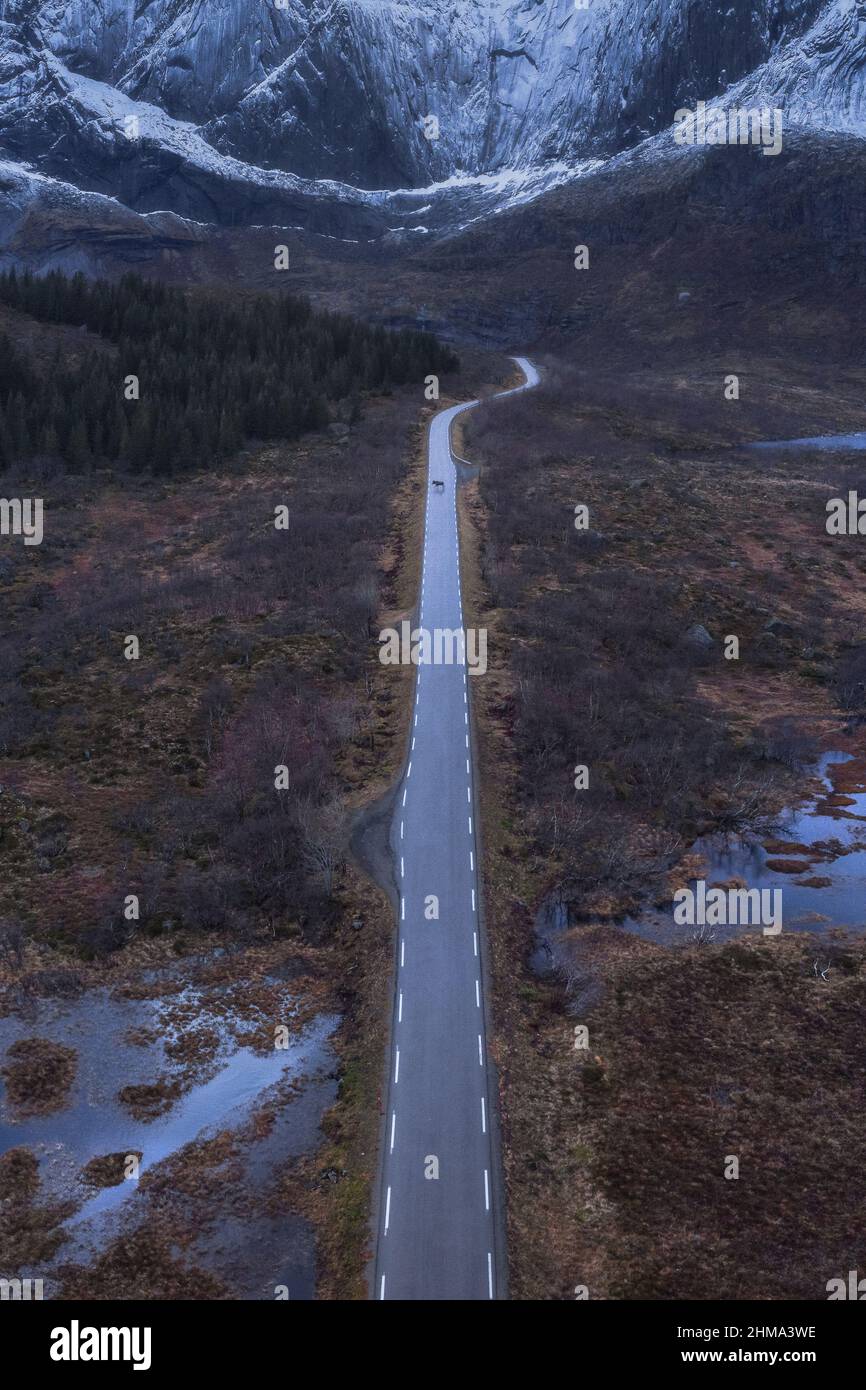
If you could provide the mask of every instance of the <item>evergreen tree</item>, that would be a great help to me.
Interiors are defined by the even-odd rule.
[[[428,372],[443,374],[457,365],[453,353],[427,334],[368,327],[343,314],[314,312],[308,300],[291,295],[236,297],[214,290],[183,291],[127,274],[113,284],[55,272],[41,276],[10,271],[0,275],[0,301],[40,321],[82,325],[114,345],[122,376],[136,375],[142,384],[142,401],[120,400],[118,382],[103,353],[66,354],[58,344],[47,371],[0,333],[0,402],[3,406],[3,467],[15,456],[58,455],[58,438],[70,467],[88,467],[95,458],[124,463],[138,472],[208,466],[214,457],[230,456],[249,438],[294,438],[304,430],[323,428],[331,417],[331,403],[351,401],[352,418],[357,420],[365,391],[386,391],[402,383],[422,383]]]

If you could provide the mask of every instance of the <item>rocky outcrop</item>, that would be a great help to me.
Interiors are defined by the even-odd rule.
[[[724,6],[689,0],[593,0],[582,10],[571,0],[286,0],[160,0],[140,8],[122,0],[24,0],[23,46],[45,45],[72,71],[98,79],[197,127],[216,148],[251,163],[368,188],[418,186],[448,177],[457,170],[475,173],[620,149],[670,124],[677,106],[715,95],[807,37],[815,20],[821,20],[834,52],[852,50],[843,66],[849,82],[856,77],[857,6],[825,0],[732,0]],[[798,49],[797,86],[812,55],[808,86],[829,54],[821,37]],[[775,77],[794,99],[793,81],[780,71]]]
[[[267,0],[158,0],[140,7],[125,0],[6,0],[0,29],[0,145],[8,155],[84,189],[114,195],[139,212],[169,209],[202,221],[310,226],[326,235],[368,239],[397,228],[432,228],[422,193],[427,186],[453,180],[456,199],[465,198],[466,175],[495,180],[479,193],[495,203],[497,174],[507,169],[570,169],[582,160],[606,158],[668,128],[677,108],[726,93],[782,103],[788,118],[826,130],[866,132],[866,0],[635,0],[592,0],[581,10],[570,0]],[[371,190],[418,189],[409,206]]]

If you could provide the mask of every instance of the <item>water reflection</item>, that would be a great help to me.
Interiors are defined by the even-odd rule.
[[[853,760],[850,754],[835,750],[824,755],[813,771],[822,788],[812,803],[782,818],[776,842],[733,836],[709,836],[694,842],[689,854],[702,860],[700,875],[709,886],[782,891],[783,931],[823,932],[836,927],[857,931],[866,930],[866,792],[860,785],[838,791],[839,771]],[[559,894],[551,894],[542,905],[535,922],[535,941],[529,964],[537,975],[547,974],[556,966],[557,942],[570,925],[567,907]],[[672,903],[659,908],[650,907],[620,922],[623,929],[663,945],[684,944],[694,937],[696,928],[675,923]],[[761,932],[760,925],[712,927],[713,939],[719,942],[745,932]],[[697,876],[680,886],[695,888]]]
[[[824,754],[815,770],[824,790],[812,805],[790,814],[783,820],[778,840],[765,845],[751,838],[711,836],[695,842],[691,852],[701,857],[705,866],[702,877],[710,884],[782,891],[784,931],[823,931],[835,926],[859,931],[866,928],[866,791],[856,790],[839,797],[834,788],[833,772],[851,760],[851,755],[836,751]],[[694,929],[675,924],[671,906],[626,918],[622,926],[638,935],[665,944],[687,941]],[[714,934],[717,940],[757,928],[717,927]]]

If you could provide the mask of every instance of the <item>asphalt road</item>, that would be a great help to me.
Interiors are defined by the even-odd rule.
[[[501,1198],[491,1142],[491,1092],[487,1055],[479,898],[476,809],[469,704],[474,677],[463,662],[418,664],[409,755],[397,799],[391,839],[400,891],[396,975],[374,1292],[382,1300],[488,1300],[504,1288],[495,1239]],[[463,624],[456,511],[456,472],[450,449],[450,428],[455,416],[479,403],[475,401],[444,410],[432,420],[429,436],[427,501],[421,598],[417,626],[430,632],[460,630]],[[526,359],[515,358],[527,380],[516,392],[537,385],[539,375]]]

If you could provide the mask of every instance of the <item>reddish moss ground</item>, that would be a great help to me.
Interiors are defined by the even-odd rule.
[[[681,729],[700,729],[703,751],[722,741],[743,764],[756,820],[811,790],[795,763],[808,749],[847,748],[858,756],[824,809],[844,817],[846,794],[862,788],[863,726],[839,708],[838,664],[862,633],[864,555],[857,537],[831,542],[823,528],[823,500],[847,486],[847,461],[799,456],[795,463],[726,454],[723,406],[707,406],[716,367],[698,352],[678,367],[675,397],[667,373],[643,367],[608,379],[588,370],[469,423],[463,452],[486,470],[463,499],[468,620],[488,627],[491,672],[473,687],[484,785],[485,897],[494,971],[494,1056],[500,1069],[512,1297],[567,1300],[584,1284],[593,1298],[826,1298],[826,1281],[866,1261],[860,1237],[865,1210],[862,1016],[866,991],[866,948],[860,937],[792,935],[668,951],[608,924],[644,893],[663,895],[696,869],[687,844],[731,809],[729,788],[686,769],[681,796],[646,796],[623,756],[653,726],[623,723],[633,693],[626,679],[599,712],[587,700],[562,714],[562,693],[547,686],[570,645],[586,673],[603,672],[622,643],[634,640],[636,707],[669,717],[683,699]],[[604,834],[620,819],[630,828],[619,861],[668,832],[681,857],[670,872],[596,882],[588,876],[596,824],[554,848],[538,834],[560,773],[563,804],[591,718],[603,720],[613,710],[619,732],[596,771],[616,789],[605,811]],[[664,664],[639,661],[639,642],[658,625],[655,611],[632,604],[636,585],[670,585],[671,652],[691,622],[741,637],[741,660],[695,666],[691,684],[664,683]],[[565,878],[579,922],[558,943],[562,972],[539,980],[528,968],[535,910],[551,887]],[[773,362],[774,393],[749,393],[745,422],[754,436],[779,437],[797,412],[800,366]],[[586,502],[601,538],[591,549],[565,549],[573,502]],[[542,687],[540,721],[551,735],[547,752],[528,740],[520,684]],[[821,858],[781,839],[771,848],[799,874]],[[824,414],[834,414],[833,382],[820,376]],[[576,1024],[589,1027],[589,1051],[573,1048]],[[740,1159],[740,1179],[724,1180],[725,1155]],[[620,607],[599,608],[601,575]],[[630,606],[644,633],[622,635]],[[566,601],[574,624],[551,620]],[[774,616],[786,624],[775,636],[765,627]]]

